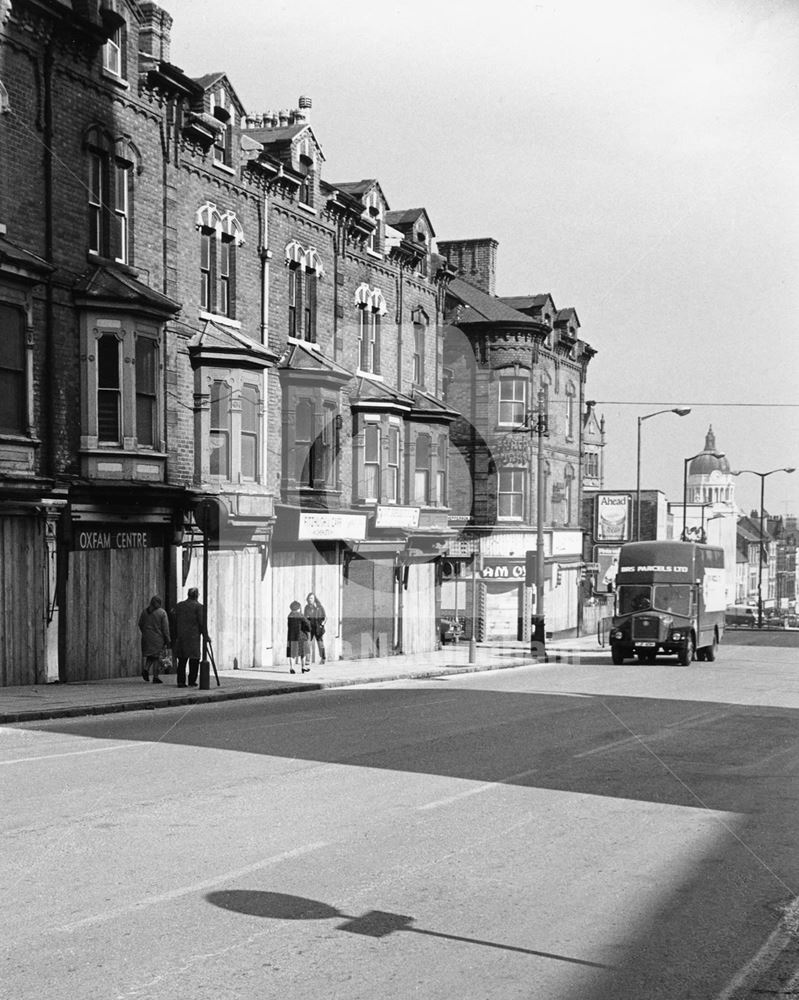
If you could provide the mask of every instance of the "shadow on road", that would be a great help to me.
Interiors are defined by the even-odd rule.
[[[714,1000],[779,922],[777,908],[795,894],[799,873],[794,831],[799,823],[799,712],[790,709],[650,698],[514,692],[457,687],[455,681],[445,688],[398,687],[330,690],[319,695],[230,703],[185,713],[174,710],[25,726],[107,739],[148,740],[375,769],[385,769],[555,790],[580,796],[603,796],[734,814],[732,821],[719,816],[719,835],[699,860],[693,856],[662,884],[660,907],[641,923],[612,971],[597,967],[590,990],[582,989],[572,1000]],[[340,928],[379,937],[399,930],[447,938],[446,933],[412,927],[413,917],[388,914],[349,916],[322,902],[240,888],[207,896],[213,905],[275,919],[341,919],[351,923]],[[472,944],[502,948],[502,943],[474,939]],[[548,956],[559,961],[581,961],[564,955]],[[530,906],[546,907],[545,898],[530,901]]]

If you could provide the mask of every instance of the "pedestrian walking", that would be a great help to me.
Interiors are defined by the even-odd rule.
[[[186,687],[186,667],[188,662],[188,686],[196,688],[202,649],[202,639],[207,638],[205,608],[198,600],[199,592],[195,586],[188,590],[186,599],[177,603],[172,612],[175,636],[173,652],[177,660],[177,687]]]
[[[152,670],[152,682],[156,685],[162,683],[158,675],[161,659],[165,649],[170,646],[171,640],[168,617],[162,606],[162,601],[159,596],[154,595],[145,609],[141,612],[138,622],[138,626],[141,633],[141,651],[145,661],[141,674],[145,682],[150,681],[150,670]]]
[[[290,659],[290,673],[296,673],[294,666],[299,662],[302,673],[310,671],[310,667],[306,667],[306,660],[308,653],[308,642],[311,627],[309,622],[302,612],[302,605],[297,600],[290,603],[290,611],[287,622],[287,655]]]
[[[310,654],[313,655],[315,646],[319,654],[321,664],[326,663],[326,655],[324,642],[326,613],[324,607],[313,592],[307,594],[304,614],[310,625]]]

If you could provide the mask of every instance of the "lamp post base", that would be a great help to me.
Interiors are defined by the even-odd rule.
[[[545,621],[544,616],[536,615],[532,615],[532,622],[531,654],[542,662],[548,662],[549,660],[546,650],[546,640]]]

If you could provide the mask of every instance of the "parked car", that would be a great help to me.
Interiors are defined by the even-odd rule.
[[[449,616],[442,616],[439,620],[439,634],[442,645],[448,642],[454,642],[459,640],[463,634],[463,626],[459,620]]]
[[[757,624],[757,618],[756,611],[753,607],[746,605],[732,605],[726,607],[725,614],[725,625],[736,627],[747,627],[754,628]]]

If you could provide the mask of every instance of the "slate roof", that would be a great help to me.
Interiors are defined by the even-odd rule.
[[[303,371],[334,375],[343,380],[348,380],[353,377],[353,373],[307,344],[299,342],[292,342],[288,346],[278,365],[279,368],[295,371]]]
[[[521,311],[527,309],[531,309],[540,308],[551,298],[547,293],[534,295],[524,296],[505,296],[501,297],[502,301],[512,308]]]
[[[76,294],[90,300],[107,303],[127,304],[139,307],[149,307],[161,313],[170,314],[178,312],[182,305],[139,281],[123,270],[109,265],[99,265],[78,279],[74,287]]]
[[[466,308],[462,309],[455,322],[459,325],[474,323],[499,322],[510,323],[520,326],[538,325],[534,320],[509,306],[501,299],[488,294],[461,278],[456,277],[449,282],[448,291],[452,296],[460,300]]]

